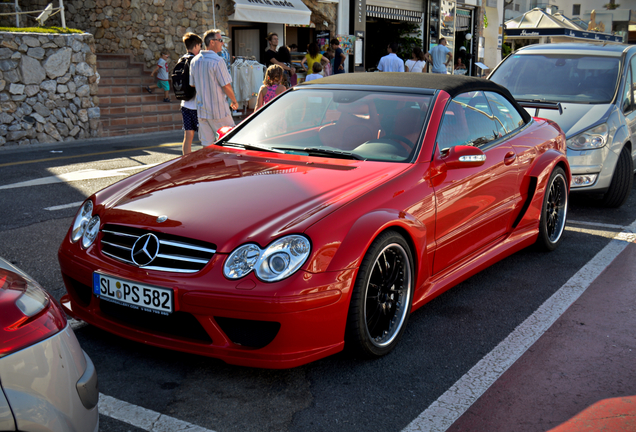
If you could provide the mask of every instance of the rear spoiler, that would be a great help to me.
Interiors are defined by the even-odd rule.
[[[536,110],[534,116],[538,116],[539,109],[549,109],[558,110],[560,115],[564,114],[562,106],[560,102],[554,103],[556,102],[545,102],[523,101],[518,101],[517,99],[517,103],[521,106],[525,108],[535,108]]]

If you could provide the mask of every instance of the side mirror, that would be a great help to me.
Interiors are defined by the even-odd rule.
[[[474,167],[482,166],[486,160],[486,154],[477,147],[462,145],[460,146],[456,146],[446,149],[441,152],[440,159],[444,162],[448,169],[452,169]]]
[[[216,132],[217,136],[217,140],[221,139],[224,136],[232,130],[234,128],[231,126],[226,126],[219,128]]]

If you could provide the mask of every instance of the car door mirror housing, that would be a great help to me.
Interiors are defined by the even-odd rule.
[[[441,151],[441,160],[444,162],[448,169],[453,169],[475,167],[483,165],[486,160],[486,155],[482,150],[473,146],[461,145],[448,148]]]
[[[217,140],[221,139],[224,136],[230,132],[233,128],[232,126],[226,126],[219,128],[216,132],[218,137]]]

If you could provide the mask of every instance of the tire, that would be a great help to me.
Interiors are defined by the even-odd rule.
[[[624,146],[620,153],[608,191],[604,195],[602,203],[604,207],[615,208],[622,206],[627,199],[632,188],[633,182],[634,170],[633,161],[628,147]]]
[[[556,167],[552,172],[545,190],[539,226],[539,235],[536,243],[539,248],[543,250],[551,251],[556,249],[562,240],[562,236],[566,222],[568,205],[568,188],[566,174],[562,168]]]
[[[390,352],[397,344],[404,331],[410,313],[413,293],[413,261],[410,249],[403,237],[394,231],[387,231],[377,237],[367,252],[359,269],[350,302],[345,339],[347,344],[356,352],[367,357],[380,357]]]

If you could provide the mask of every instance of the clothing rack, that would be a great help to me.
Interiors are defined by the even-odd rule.
[[[255,56],[233,56],[233,61],[231,67],[232,82],[235,95],[240,108],[233,114],[239,115],[238,111],[242,111],[246,113],[249,106],[250,99],[252,99],[254,94],[257,94],[263,81],[265,72],[265,66],[256,61]]]

